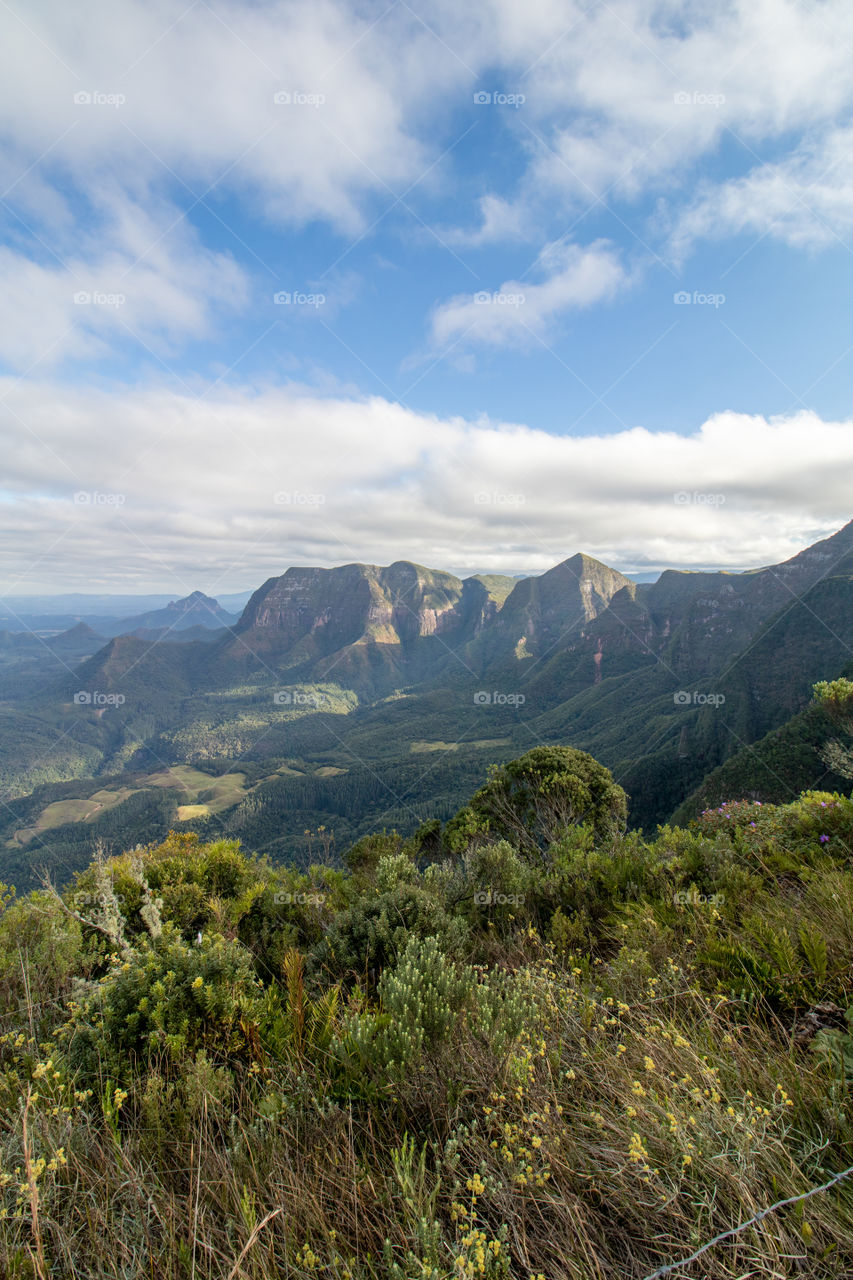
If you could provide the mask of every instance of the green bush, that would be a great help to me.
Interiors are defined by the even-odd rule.
[[[547,848],[561,839],[571,827],[583,823],[591,829],[597,841],[609,838],[624,830],[627,817],[627,797],[608,770],[587,753],[566,747],[538,747],[502,767],[495,767],[489,780],[446,827],[446,839],[451,851],[461,852],[472,843],[485,838],[505,839],[516,845],[526,858],[538,860]]]
[[[386,861],[381,862],[383,889],[378,884],[368,888],[349,905],[334,916],[321,943],[312,952],[312,963],[315,970],[327,967],[342,977],[355,975],[366,981],[377,978],[380,972],[397,961],[412,937],[421,938],[431,935],[441,938],[443,947],[452,954],[462,951],[468,935],[468,926],[462,916],[448,909],[448,904],[436,890],[436,878],[421,873],[401,854]]]
[[[384,971],[378,985],[379,1011],[354,1014],[345,1023],[338,1053],[348,1060],[355,1058],[360,1068],[372,1074],[400,1079],[425,1052],[434,1051],[455,1024],[459,1011],[469,998],[474,986],[474,973],[469,967],[457,965],[445,955],[438,938],[410,939],[397,965]]]
[[[162,1054],[174,1063],[203,1049],[214,1060],[251,1057],[255,1044],[253,1032],[260,1010],[259,992],[249,953],[237,942],[210,934],[198,945],[188,944],[173,925],[167,923],[160,937],[141,939],[138,949],[122,957],[113,954],[108,972],[96,981],[79,985],[64,1032],[69,1060],[89,1080],[107,1075],[123,1078],[134,1060],[144,1061]]]

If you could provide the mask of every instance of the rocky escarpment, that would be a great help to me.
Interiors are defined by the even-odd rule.
[[[339,675],[382,683],[382,665],[389,680],[405,675],[409,665],[411,677],[423,675],[433,649],[437,660],[452,645],[463,644],[494,618],[504,594],[499,587],[505,580],[459,579],[450,574],[433,571],[405,560],[385,567],[352,563],[335,569],[293,568],[280,577],[269,580],[252,596],[226,648],[231,657],[249,661],[252,655],[283,669],[313,667],[315,676],[328,673],[333,663]]]

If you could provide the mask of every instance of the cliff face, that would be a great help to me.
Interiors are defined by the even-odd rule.
[[[853,572],[853,521],[836,534],[778,565],[744,573],[665,571],[656,583],[635,584],[623,575],[586,555],[576,555],[541,576],[519,581],[498,613],[487,621],[465,651],[467,660],[484,676],[493,669],[505,678],[541,680],[554,697],[563,689],[566,695],[639,667],[656,664],[676,680],[695,679],[724,670],[776,614],[795,603],[822,581]]]
[[[648,611],[654,637],[653,647],[674,671],[701,675],[720,669],[746,645],[764,623],[779,611],[793,605],[824,578],[849,572],[853,550],[853,521],[833,536],[814,545],[781,564],[745,573],[695,573],[666,571],[656,583],[638,588],[638,596]]]
[[[666,571],[656,583],[640,585],[591,557],[579,553],[539,576],[516,580],[495,576],[460,578],[401,560],[387,567],[354,563],[331,569],[294,568],[268,581],[253,594],[238,623],[207,646],[158,643],[152,656],[110,645],[91,661],[108,675],[147,669],[156,660],[156,681],[161,682],[172,665],[180,669],[179,684],[197,688],[227,686],[236,675],[263,679],[279,673],[300,679],[332,679],[369,697],[399,686],[473,677],[538,683],[551,703],[623,674],[654,665],[678,686],[687,680],[722,672],[757,639],[760,630],[820,584],[853,574],[853,522],[783,564],[745,573]],[[171,653],[176,647],[193,651],[180,660]]]
[[[510,658],[522,642],[529,657],[565,640],[603,612],[618,591],[633,596],[634,585],[622,574],[585,555],[576,555],[542,576],[515,581],[497,577],[474,577],[464,580],[402,561],[385,568],[356,564],[334,569],[292,569],[264,584],[248,603],[228,650],[236,657],[249,651],[275,656],[289,667],[319,662],[324,669],[332,657],[341,674],[369,662],[375,674],[378,663],[390,663],[399,677],[408,665],[418,678],[452,660],[454,652],[465,662],[482,651],[491,662]]]
[[[586,630],[597,619],[606,617],[612,601],[621,594],[632,601],[636,586],[621,573],[586,555],[577,554],[540,576],[526,578],[517,582],[498,612],[487,618],[466,649],[466,659],[485,675],[493,667],[507,672],[515,666],[520,676],[531,659],[542,661],[556,650],[574,647],[583,640]]]
[[[525,638],[528,647],[532,652],[580,628],[605,610],[617,592],[634,586],[628,578],[589,556],[577,554],[539,577],[521,580],[507,600],[501,613],[500,630],[518,631],[518,639]]]
[[[354,564],[332,569],[295,568],[265,583],[253,596],[233,634],[221,643],[229,657],[249,662],[252,654],[278,669],[303,669],[319,677],[334,669],[340,678],[371,687],[429,678],[451,664],[482,673],[513,671],[520,677],[557,661],[561,672],[573,671],[572,683],[593,684],[639,663],[658,662],[675,676],[698,677],[716,670],[741,651],[764,622],[853,555],[853,521],[839,533],[777,566],[746,573],[666,571],[656,583],[637,585],[621,573],[584,554],[575,555],[540,576],[513,581],[505,578],[458,578],[401,560],[388,567]]]
[[[330,671],[332,662],[339,674],[358,680],[368,669],[371,683],[383,683],[382,666],[389,680],[403,677],[408,664],[416,676],[424,672],[427,648],[439,657],[472,637],[492,620],[500,606],[501,593],[497,586],[475,578],[464,580],[401,560],[387,567],[353,564],[331,569],[293,568],[280,577],[268,580],[251,598],[226,648],[231,657],[247,659],[253,653],[286,669],[315,664],[318,677]]]

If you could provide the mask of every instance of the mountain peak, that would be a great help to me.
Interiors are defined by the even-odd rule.
[[[587,577],[595,575],[604,575],[621,580],[625,585],[631,581],[619,571],[612,568],[601,561],[583,552],[577,552],[541,576],[544,577],[562,570],[567,570],[580,576]]]
[[[184,611],[195,608],[204,607],[216,610],[220,608],[218,601],[206,595],[199,590],[195,590],[188,596],[171,602],[165,607],[169,610],[176,611]]]
[[[63,640],[91,638],[94,639],[104,639],[90,625],[83,621],[81,621],[54,637],[54,642]]]

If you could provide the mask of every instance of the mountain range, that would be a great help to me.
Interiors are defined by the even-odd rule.
[[[6,799],[38,809],[41,788],[116,777],[138,797],[154,775],[162,802],[162,771],[191,767],[215,777],[258,776],[256,789],[216,816],[220,827],[238,819],[247,839],[256,830],[277,853],[292,851],[294,827],[319,820],[351,835],[383,815],[404,826],[452,812],[457,794],[482,777],[487,767],[541,742],[566,742],[591,751],[612,769],[631,797],[632,822],[650,828],[690,802],[709,777],[808,707],[813,682],[841,675],[853,660],[853,522],[783,563],[740,573],[665,571],[655,582],[638,582],[582,553],[540,575],[519,579],[496,575],[457,576],[411,563],[289,569],[256,589],[238,618],[201,593],[125,620],[122,632],[106,639],[82,625],[38,645],[54,662],[1,685],[0,768]],[[813,744],[802,756],[808,786],[827,777]],[[204,800],[184,807],[183,822],[210,822]],[[4,651],[35,643],[32,636],[0,636],[0,677]]]

